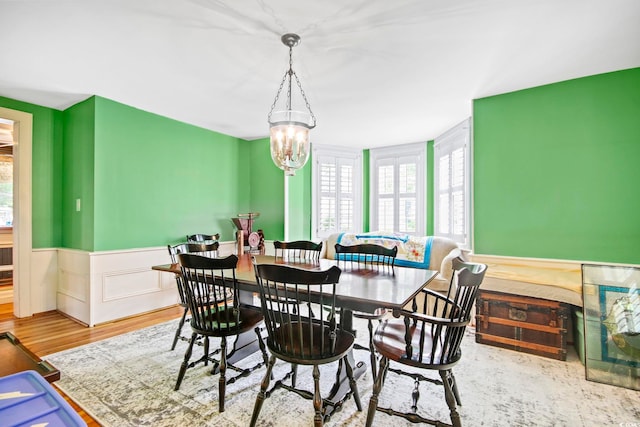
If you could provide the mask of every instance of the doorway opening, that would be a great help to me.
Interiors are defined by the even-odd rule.
[[[30,317],[35,312],[32,299],[31,269],[32,251],[32,151],[33,125],[33,114],[0,106],[0,117],[13,121],[13,220],[12,228],[13,252],[13,314],[17,317]]]
[[[13,183],[14,179],[13,174],[13,150],[14,140],[13,136],[14,126],[14,121],[0,117],[0,305],[3,305],[2,311],[8,311],[13,312],[13,218],[14,214],[13,209]]]

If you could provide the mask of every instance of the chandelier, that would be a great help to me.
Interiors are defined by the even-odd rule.
[[[292,69],[292,55],[293,47],[299,44],[301,38],[296,34],[288,33],[281,37],[282,43],[289,47],[289,69],[285,72],[268,116],[268,121],[270,125],[270,150],[272,159],[277,167],[284,170],[286,176],[294,176],[296,170],[302,168],[308,160],[310,145],[309,131],[316,126],[316,120],[297,75]],[[306,111],[294,110],[292,103],[293,78],[305,104]],[[282,91],[286,86],[286,96],[284,110],[275,110]]]

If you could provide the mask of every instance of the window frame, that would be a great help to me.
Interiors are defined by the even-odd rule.
[[[413,143],[408,144],[370,149],[370,225],[371,231],[398,231],[399,219],[399,201],[400,197],[398,184],[399,180],[398,171],[399,160],[406,158],[416,159],[416,188],[415,192],[416,198],[416,230],[407,234],[421,236],[426,235],[426,217],[427,213],[426,186],[426,179],[427,157],[426,143]],[[378,203],[381,198],[379,192],[378,167],[383,165],[394,164],[394,190],[393,194],[394,222],[394,230],[377,230],[379,221]]]
[[[471,250],[472,246],[472,189],[472,160],[473,150],[471,117],[469,117],[441,135],[434,139],[434,235],[446,237],[455,241],[461,248]],[[463,200],[464,206],[464,217],[463,221],[465,230],[462,236],[452,233],[453,221],[453,212],[450,208],[449,214],[450,233],[440,233],[441,216],[440,211],[440,197],[445,191],[440,188],[440,158],[451,154],[459,148],[463,148],[464,156]],[[451,186],[449,186],[449,207],[453,206],[451,202],[452,196]],[[448,180],[451,182],[451,166]]]
[[[330,234],[340,232],[340,223],[339,208],[341,199],[339,190],[341,187],[339,168],[340,163],[353,163],[353,206],[352,231],[361,231],[363,226],[363,183],[362,160],[362,150],[350,148],[321,145],[317,146],[313,144],[312,151],[312,240],[318,241],[326,239]],[[327,159],[333,159],[337,167],[336,170],[336,228],[330,231],[320,233],[318,228],[320,216],[320,198],[322,195],[319,188],[320,184],[321,163],[330,163],[325,161]]]

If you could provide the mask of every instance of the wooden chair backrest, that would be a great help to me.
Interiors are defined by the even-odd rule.
[[[335,292],[341,271],[336,265],[324,271],[302,269],[286,265],[258,264],[255,269],[260,295],[262,310],[269,339],[267,343],[272,351],[293,361],[300,360],[319,360],[332,356],[335,352],[337,323],[336,322],[336,303]],[[305,315],[304,307],[312,303],[320,306],[313,316]],[[287,304],[280,304],[281,300],[286,300]],[[315,295],[310,294],[312,289]]]
[[[418,365],[423,364],[440,366],[455,362],[460,358],[460,345],[464,336],[465,330],[471,319],[478,290],[483,280],[487,265],[454,260],[454,270],[448,294],[444,295],[427,289],[423,290],[424,298],[422,303],[415,313],[403,313],[406,331],[415,330],[421,330],[420,338],[413,337],[409,334],[405,334],[405,363],[411,364],[412,360],[419,361]]]
[[[168,249],[172,263],[178,263],[178,254],[185,253],[196,254],[213,258],[218,256],[219,242],[208,242],[210,243],[201,242],[197,243],[193,242],[188,243],[183,243],[172,246],[168,244]]]
[[[180,253],[178,259],[180,264],[185,291],[186,300],[191,314],[191,325],[194,331],[216,331],[220,334],[232,334],[240,327],[238,306],[239,302],[237,282],[235,272],[238,260],[237,256],[233,255],[223,258],[213,258],[187,253]],[[233,297],[229,298],[229,289]]]
[[[188,235],[186,236],[187,240],[187,242],[206,242],[213,241],[217,242],[221,236],[217,233],[212,235],[208,234],[196,234]]]
[[[183,243],[176,245],[169,245],[167,246],[171,261],[174,265],[179,262],[178,255],[182,253],[191,253],[211,257],[218,257],[218,242],[206,244],[204,243]],[[181,306],[187,306],[187,302],[185,293],[185,289],[182,274],[178,275],[175,275]]]
[[[300,240],[296,241],[287,242],[277,241],[274,242],[275,256],[278,257],[288,259],[299,259],[317,262],[319,261],[321,251],[323,246],[323,242],[317,243],[304,240]]]
[[[336,243],[335,248],[336,256],[338,260],[353,263],[358,263],[371,266],[378,265],[393,267],[396,259],[398,249],[395,245],[393,248],[387,248],[381,245],[371,244],[343,245]]]

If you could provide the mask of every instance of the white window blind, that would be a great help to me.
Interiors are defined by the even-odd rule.
[[[312,199],[314,213],[312,220],[314,234],[313,239],[318,240],[326,237],[332,233],[346,231],[358,231],[362,229],[361,221],[362,189],[361,154],[360,150],[349,150],[327,147],[314,147],[313,154],[313,190]]]
[[[455,240],[461,247],[471,249],[470,236],[470,220],[471,204],[470,200],[471,168],[470,156],[471,150],[471,123],[469,118],[434,140],[435,172],[435,234]]]
[[[371,150],[370,160],[371,204],[370,227],[372,231],[389,231],[418,235],[425,234],[425,179],[426,157],[425,144],[419,143]]]

